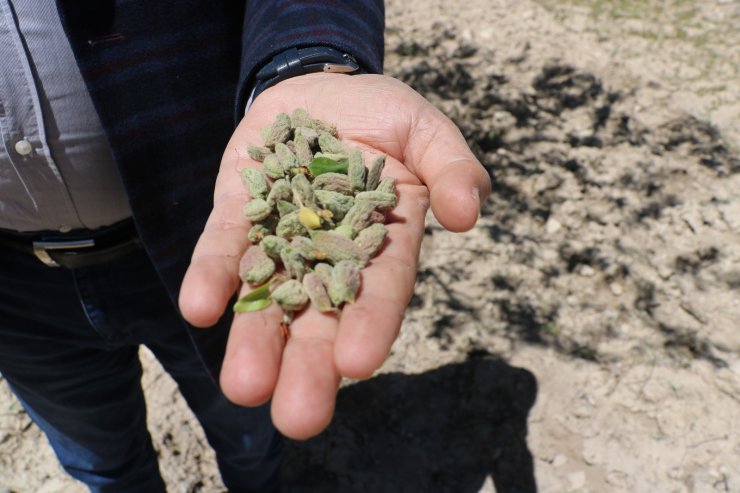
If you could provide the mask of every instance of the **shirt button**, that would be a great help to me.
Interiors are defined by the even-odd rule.
[[[31,154],[33,150],[32,144],[26,140],[21,140],[16,142],[14,148],[17,153],[22,156],[27,156]]]

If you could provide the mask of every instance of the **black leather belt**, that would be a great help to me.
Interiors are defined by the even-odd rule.
[[[0,246],[9,248],[33,255],[46,265],[50,267],[62,267],[74,269],[102,264],[122,257],[142,248],[141,242],[132,220],[128,219],[107,227],[94,230],[75,230],[65,233],[51,231],[30,233],[9,231],[0,229]]]

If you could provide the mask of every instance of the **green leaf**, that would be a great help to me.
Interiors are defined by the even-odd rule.
[[[257,311],[266,308],[272,303],[272,299],[270,297],[270,289],[269,291],[270,281],[264,284],[248,293],[236,302],[233,307],[234,312],[239,313]]]
[[[235,313],[241,313],[257,311],[261,310],[271,305],[272,301],[271,298],[262,299],[251,301],[246,301],[242,298],[234,304],[233,309]]]
[[[308,167],[312,175],[315,176],[330,172],[342,173],[346,174],[348,169],[348,160],[337,161],[324,157],[317,157],[312,160]]]

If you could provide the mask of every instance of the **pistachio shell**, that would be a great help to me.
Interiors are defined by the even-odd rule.
[[[330,262],[334,264],[344,260],[349,260],[354,262],[361,266],[365,265],[369,258],[365,252],[349,238],[340,234],[329,231],[323,231],[319,230],[312,233],[312,240],[317,250],[321,251]]]
[[[255,168],[247,167],[240,171],[242,182],[250,196],[254,198],[265,198],[270,190],[270,188],[265,177],[261,171]]]
[[[244,215],[249,220],[253,222],[258,222],[267,218],[273,210],[269,205],[266,200],[259,198],[254,198],[246,203],[243,208]]]
[[[292,132],[290,117],[284,113],[279,113],[273,123],[269,128],[264,138],[264,143],[265,147],[273,147],[278,143],[285,143],[290,139]]]
[[[304,276],[302,281],[303,289],[309,298],[313,307],[322,312],[331,311],[333,308],[331,300],[323,283],[319,275],[314,272],[309,272]]]
[[[279,304],[284,310],[291,311],[298,311],[305,307],[309,300],[308,296],[304,291],[301,282],[294,279],[291,279],[279,285],[272,293],[273,300]]]
[[[254,285],[261,284],[268,280],[270,276],[274,273],[276,267],[274,261],[266,255],[262,248],[256,245],[251,245],[242,257],[239,266],[239,276],[245,282]]]
[[[338,306],[345,302],[354,302],[360,285],[360,269],[358,265],[351,261],[344,261],[338,263],[333,267],[331,275],[330,283],[327,290],[332,303],[336,306]]]

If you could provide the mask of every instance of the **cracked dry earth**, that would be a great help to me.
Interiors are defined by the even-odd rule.
[[[491,0],[387,2],[386,72],[413,86],[455,121],[493,178],[494,190],[474,231],[450,235],[429,216],[415,293],[399,338],[379,375],[365,382],[346,382],[339,394],[336,418],[325,433],[304,443],[289,442],[284,473],[287,492],[696,492],[740,492],[740,157],[739,149],[740,1],[596,2],[600,10],[583,2]],[[146,352],[141,352],[147,367],[144,382],[150,406],[150,427],[172,492],[221,492],[213,456],[170,380]],[[45,441],[4,387],[0,391],[0,491],[53,493],[84,491],[60,472]]]

